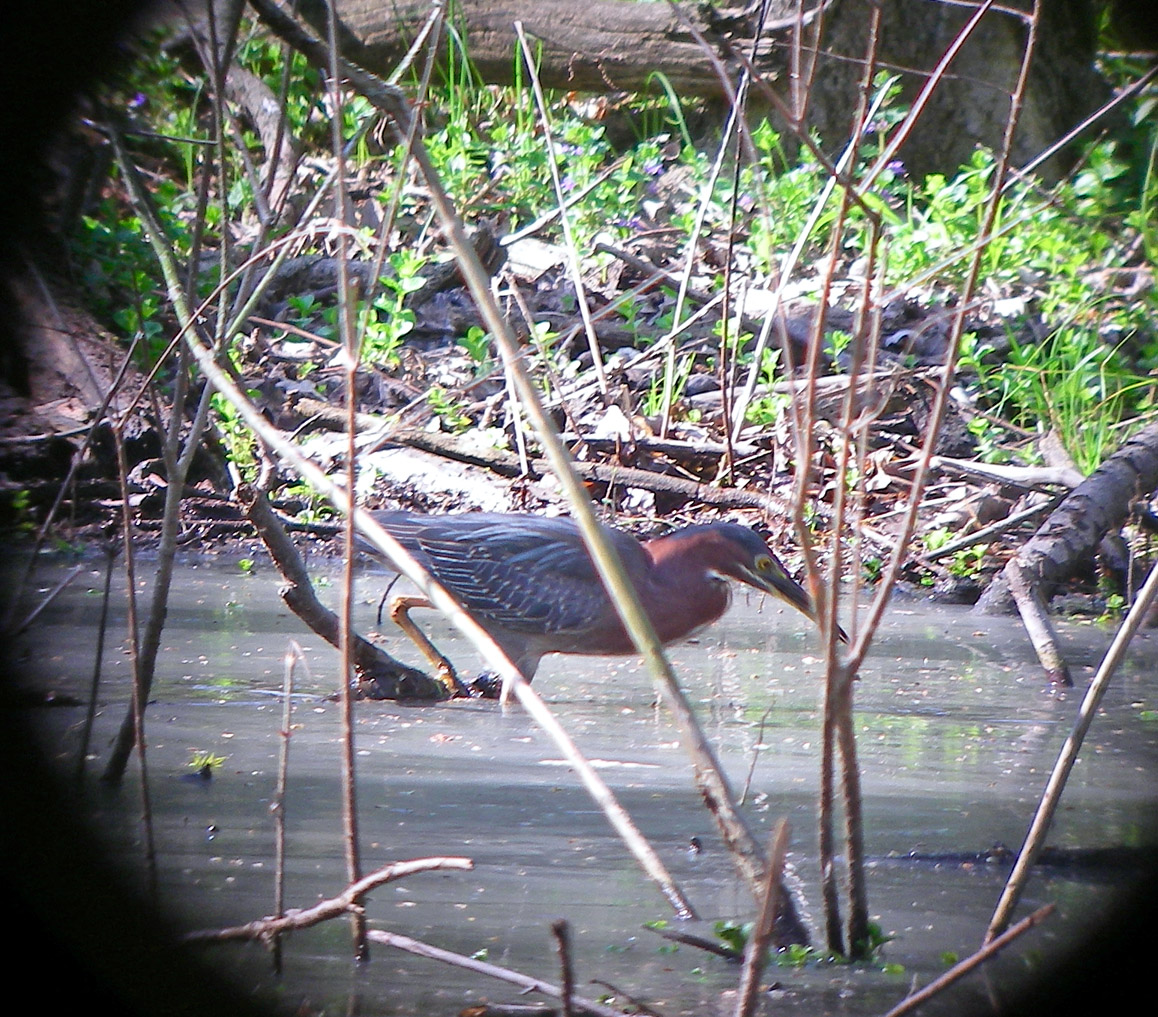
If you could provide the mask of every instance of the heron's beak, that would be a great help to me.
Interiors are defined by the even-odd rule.
[[[786,571],[776,558],[771,558],[767,566],[760,570],[743,567],[744,580],[750,585],[783,600],[798,610],[814,622],[818,621],[815,606],[810,596]],[[845,643],[850,642],[846,633],[838,624],[837,633],[841,641]]]

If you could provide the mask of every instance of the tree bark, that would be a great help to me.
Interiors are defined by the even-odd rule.
[[[658,92],[662,74],[681,97],[721,104],[727,95],[712,58],[722,59],[734,82],[740,65],[733,52],[750,54],[759,4],[680,4],[680,14],[669,4],[595,0],[576,6],[571,0],[462,0],[451,9],[450,33],[443,32],[443,58],[448,33],[461,41],[474,71],[486,83],[511,84],[514,80],[516,46],[513,25],[518,20],[541,51],[540,76],[544,86],[578,92]],[[998,149],[1027,32],[1022,18],[993,9],[963,48],[900,156],[915,177],[933,171],[953,173],[979,144]],[[1042,4],[1035,63],[1013,153],[1015,164],[1027,162],[1084,118],[1109,93],[1094,66],[1096,27],[1092,0]],[[838,151],[846,142],[867,46],[870,0],[834,0],[820,12],[821,0],[805,0],[823,33],[804,129],[818,132],[827,151]],[[918,0],[886,0],[877,56],[881,68],[902,75],[904,101],[911,101],[971,11],[971,7]],[[385,77],[397,66],[430,13],[430,0],[343,0],[339,9],[344,56]],[[753,63],[782,95],[789,70],[795,0],[771,0],[766,31]],[[300,7],[319,33],[326,24],[322,0],[305,0]],[[1029,10],[1032,0],[1015,0],[1002,6]],[[1056,174],[1065,168],[1057,159],[1041,171]],[[706,39],[711,53],[694,38],[689,23]]]

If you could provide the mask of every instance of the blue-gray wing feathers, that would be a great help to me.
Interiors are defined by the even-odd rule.
[[[543,634],[586,630],[611,616],[611,606],[575,523],[569,519],[477,513],[441,516],[423,516],[402,512],[375,512],[375,519],[475,616],[510,631]],[[630,573],[646,567],[646,555],[639,543],[629,535],[607,529]]]

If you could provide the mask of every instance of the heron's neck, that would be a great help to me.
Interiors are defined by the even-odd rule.
[[[643,544],[653,563],[647,588],[640,590],[641,600],[663,644],[679,640],[712,623],[724,614],[731,602],[730,584],[716,573],[689,548],[670,538],[658,538]]]

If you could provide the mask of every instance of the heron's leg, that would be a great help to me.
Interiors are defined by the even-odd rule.
[[[435,668],[437,680],[446,687],[452,696],[469,696],[470,692],[461,682],[449,660],[441,654],[429,639],[410,618],[409,611],[416,608],[433,608],[431,602],[424,596],[398,596],[391,599],[389,609],[390,618],[412,641]]]

